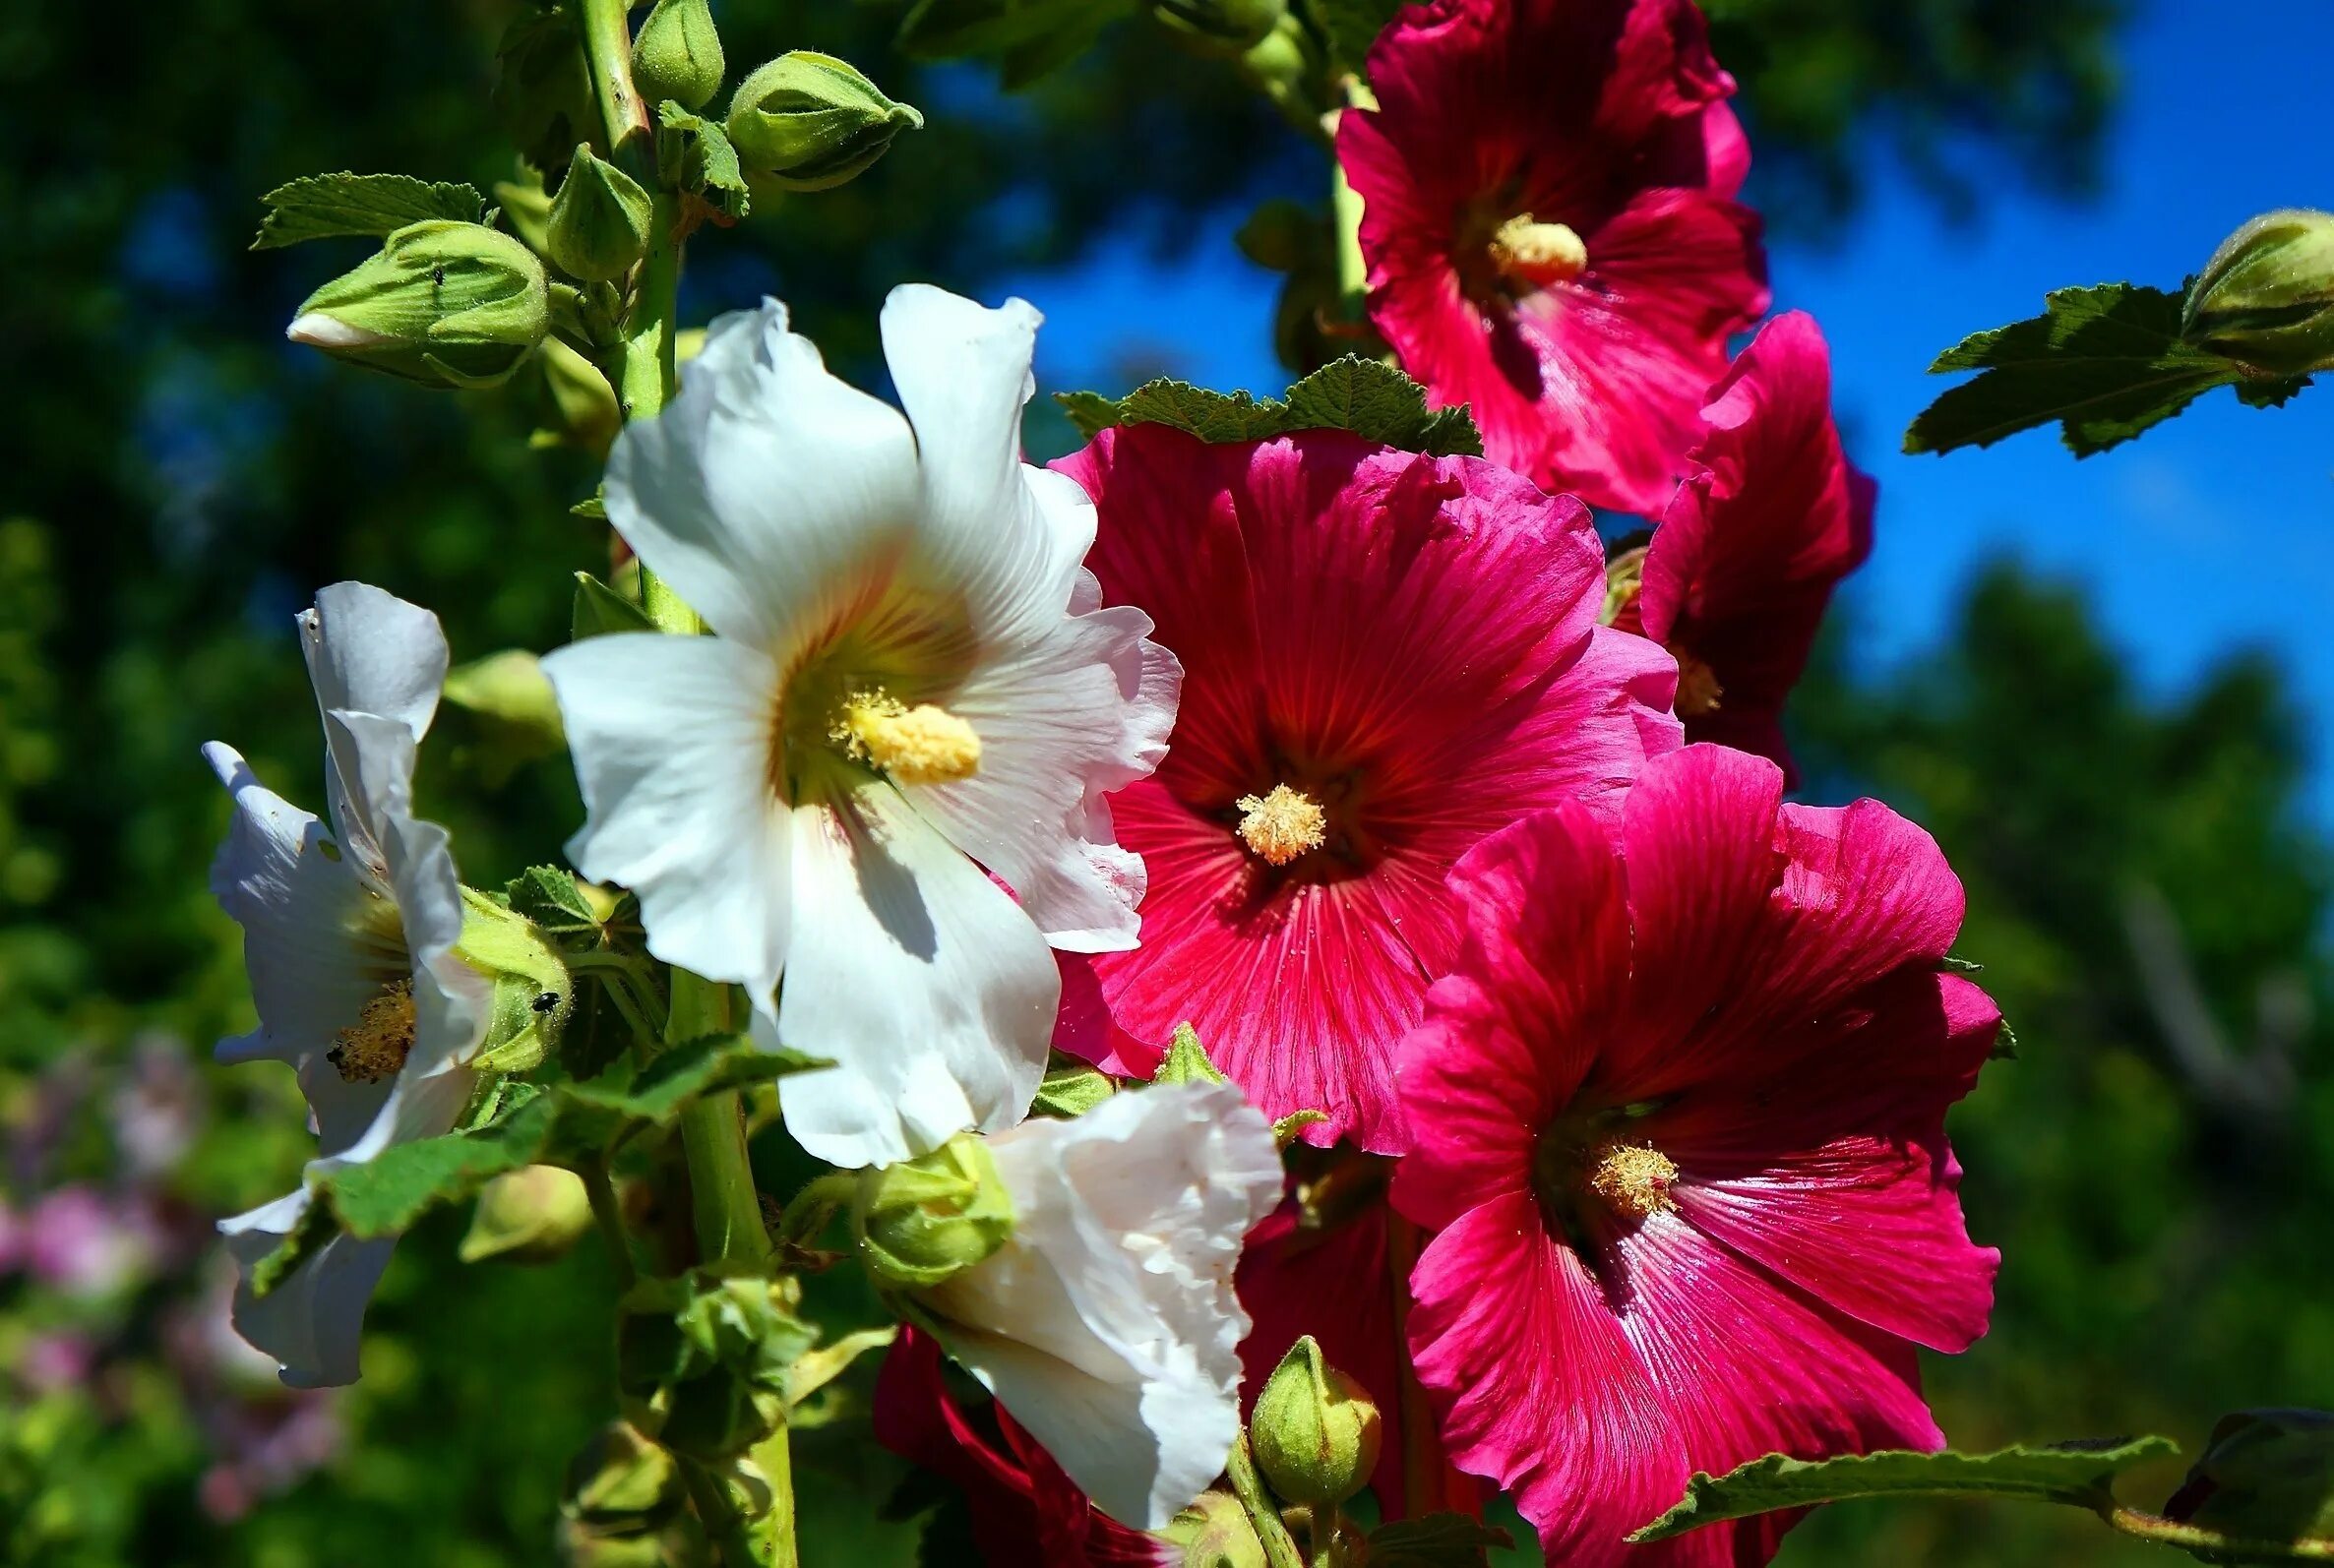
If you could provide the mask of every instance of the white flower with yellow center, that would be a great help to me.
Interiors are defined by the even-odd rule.
[[[670,964],[749,988],[765,1032],[837,1065],[781,1083],[787,1126],[811,1153],[845,1168],[900,1160],[936,1148],[960,1129],[1007,1127],[1022,1118],[1043,1071],[1060,992],[1052,947],[1090,952],[1134,946],[1144,871],[1115,840],[1105,795],[1153,769],[1170,729],[1180,670],[1135,608],[1105,608],[1080,563],[1094,536],[1094,509],[1074,481],[1020,462],[1018,433],[1039,315],[1021,301],[992,311],[927,286],[896,289],[882,314],[883,343],[905,414],[832,377],[776,302],[717,321],[663,415],[623,432],[605,477],[607,514],[642,561],[701,614],[714,635],[604,634],[547,656],[589,815],[569,851],[582,874],[637,892],[651,951]]]
[[[445,828],[411,816],[411,781],[417,746],[433,717],[449,655],[434,616],[372,586],[351,582],[325,587],[298,621],[325,730],[328,824],[262,786],[237,752],[214,742],[204,754],[233,798],[233,818],[211,874],[214,893],[245,932],[245,960],[261,1024],[253,1033],[219,1044],[221,1061],[279,1060],[295,1067],[320,1138],[310,1175],[368,1160],[390,1145],[448,1132],[465,1108],[476,1076],[466,1066],[486,1030],[489,983],[455,956],[464,910]],[[395,1242],[336,1237],[262,1299],[253,1296],[248,1273],[296,1227],[310,1200],[307,1187],[220,1224],[245,1276],[236,1293],[234,1324],[248,1342],[275,1357],[286,1384],[316,1387],[354,1381],[363,1311]]]

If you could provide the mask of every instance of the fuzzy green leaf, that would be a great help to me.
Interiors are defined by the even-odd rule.
[[[1349,355],[1304,378],[1281,399],[1258,399],[1244,392],[1223,394],[1172,379],[1153,380],[1117,400],[1089,392],[1057,394],[1057,402],[1089,440],[1105,427],[1164,423],[1211,444],[1256,441],[1306,430],[1344,429],[1381,445],[1437,455],[1481,455],[1482,441],[1467,407],[1429,410],[1424,388],[1397,370],[1376,361]]]
[[[2058,421],[2066,445],[2080,457],[2106,450],[2180,412],[2200,393],[2238,379],[2240,373],[2228,360],[2180,340],[2182,295],[2125,283],[2053,291],[2042,316],[1972,335],[1936,358],[1932,373],[1977,370],[1982,374],[1942,394],[1912,423],[1903,442],[1906,452],[1946,452],[1969,446],[1986,446],[2017,432]]]
[[[1720,1477],[1696,1474],[1682,1501],[1628,1538],[1633,1543],[1665,1539],[1708,1524],[1828,1502],[1889,1495],[2014,1496],[2091,1507],[2107,1496],[2114,1477],[2136,1464],[2179,1452],[2168,1438],[2149,1436],[2013,1447],[1983,1455],[1887,1451],[1809,1463],[1772,1453]]]
[[[641,606],[587,573],[578,572],[576,577],[578,586],[571,620],[571,639],[577,641],[604,633],[656,631],[655,625]]]
[[[1154,1084],[1167,1085],[1197,1082],[1221,1083],[1229,1081],[1209,1058],[1193,1025],[1187,1021],[1178,1024],[1174,1029],[1169,1047],[1151,1080]]]
[[[600,922],[582,893],[572,873],[558,867],[540,866],[527,869],[505,888],[505,899],[514,912],[525,917],[547,935],[565,946],[571,941],[599,942],[601,932]]]
[[[1368,1560],[1372,1568],[1485,1568],[1487,1549],[1508,1549],[1514,1544],[1507,1532],[1456,1513],[1443,1513],[1382,1524],[1368,1535]]]
[[[399,174],[361,175],[341,172],[297,178],[269,192],[261,199],[267,210],[250,249],[258,252],[322,238],[385,236],[411,223],[431,218],[476,223],[485,219],[485,199],[465,183],[433,183]]]
[[[1038,1087],[1031,1113],[1062,1117],[1075,1117],[1113,1096],[1118,1086],[1110,1076],[1084,1062],[1063,1059],[1049,1070]]]
[[[2261,408],[2282,406],[2301,391],[2311,384],[2311,377],[2304,375],[2288,378],[2241,379],[2235,384],[2237,394],[2242,402],[2249,407]]]
[[[659,129],[655,140],[659,176],[663,183],[697,198],[721,218],[732,221],[748,216],[751,206],[750,193],[736,153],[720,124],[687,112],[679,103],[668,100],[658,106]]]

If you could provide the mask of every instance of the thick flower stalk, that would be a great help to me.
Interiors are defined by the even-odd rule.
[[[1090,563],[1109,602],[1143,606],[1187,671],[1176,744],[1157,773],[1118,799],[1119,831],[1152,871],[1140,948],[1098,954],[1092,964],[1118,1027],[1156,1050],[1188,1019],[1217,1064],[1270,1116],[1325,1112],[1307,1136],[1394,1152],[1407,1137],[1394,1080],[1394,1049],[1458,944],[1459,915],[1444,874],[1477,841],[1528,811],[1583,797],[1611,806],[1647,755],[1676,746],[1671,661],[1644,640],[1596,626],[1604,592],[1603,555],[1585,509],[1484,461],[1388,451],[1342,432],[1317,431],[1263,443],[1209,445],[1162,426],[1111,429],[1063,466],[1096,497],[1102,525]]]
[[[638,892],[652,953],[701,977],[745,985],[767,1032],[835,1066],[790,1079],[780,1089],[788,1127],[813,1154],[846,1168],[911,1158],[968,1127],[1004,1129],[1026,1113],[1048,1053],[1061,989],[1052,948],[1095,952],[1134,945],[1144,867],[1114,839],[1107,794],[1151,771],[1172,722],[1178,672],[1138,609],[1104,609],[1079,563],[1093,537],[1094,509],[1073,483],[1019,461],[1017,437],[1038,315],[1020,301],[993,311],[924,286],[894,291],[882,316],[886,352],[906,415],[833,378],[776,302],[717,321],[662,415],[628,427],[615,446],[605,483],[608,515],[647,568],[701,613],[714,636],[604,635],[543,660],[560,699],[590,819],[569,846],[579,871]]]
[[[1665,503],[1693,436],[1702,393],[1724,369],[1728,336],[1755,320],[1768,303],[1757,216],[1734,200],[1749,165],[1748,143],[1725,100],[1734,85],[1709,54],[1700,16],[1689,0],[1440,0],[1402,10],[1368,56],[1378,107],[1346,112],[1337,132],[1337,156],[1364,205],[1359,234],[1372,323],[1441,404],[1470,404],[1490,457],[1598,506],[1653,513]]]
[[[1999,1014],[1978,987],[1940,967],[1962,920],[1962,890],[1929,835],[1873,801],[1830,811],[1784,805],[1774,763],[1699,745],[1648,764],[1615,826],[1574,806],[1530,815],[1480,847],[1454,873],[1468,938],[1401,1058],[1419,1139],[1394,1178],[1395,1207],[1437,1234],[1415,1266],[1408,1344],[1457,1462],[1511,1491],[1555,1562],[1757,1564],[1771,1555],[1789,1515],[1714,1527],[1633,1554],[1622,1538],[1680,1497],[1692,1472],[1720,1473],[1772,1450],[1803,1457],[1943,1444],[1919,1392],[1915,1347],[1957,1353],[1986,1330],[1997,1254],[1966,1236],[1942,1116],[1973,1084],[1998,1034]]]
[[[486,1033],[491,986],[454,953],[463,927],[463,901],[445,829],[410,813],[415,751],[433,716],[449,659],[435,617],[377,588],[353,582],[325,587],[298,623],[325,729],[328,824],[263,787],[238,754],[215,742],[204,754],[233,797],[233,820],[211,875],[214,893],[245,932],[245,960],[261,1024],[252,1034],[220,1043],[221,1061],[281,1060],[296,1068],[317,1127],[320,1154],[311,1174],[369,1160],[386,1147],[450,1131],[464,1109],[477,1078],[467,1065]],[[354,1381],[363,1309],[395,1243],[338,1236],[260,1297],[249,1271],[298,1226],[310,1200],[305,1188],[220,1224],[245,1274],[235,1296],[234,1324],[248,1341],[276,1357],[286,1384],[315,1386]]]

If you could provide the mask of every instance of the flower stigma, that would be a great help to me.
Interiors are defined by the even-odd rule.
[[[1614,1211],[1631,1220],[1642,1221],[1655,1213],[1676,1206],[1671,1194],[1680,1173],[1674,1162],[1648,1145],[1609,1143],[1591,1155],[1588,1187]]]
[[[1237,831],[1250,850],[1272,866],[1285,866],[1323,843],[1325,835],[1325,813],[1310,796],[1278,783],[1262,797],[1253,795],[1241,797],[1236,804],[1244,814]]]
[[[1681,719],[1704,717],[1719,710],[1724,693],[1712,667],[1706,662],[1682,648],[1672,647],[1671,651],[1679,665],[1679,679],[1674,710]]]
[[[399,1073],[415,1042],[416,1016],[409,978],[391,983],[366,1002],[356,1023],[339,1031],[327,1058],[345,1082],[377,1083]]]
[[[982,749],[979,737],[966,721],[930,702],[909,707],[879,687],[856,691],[844,701],[828,734],[850,756],[887,773],[896,784],[927,785],[953,782],[974,776],[978,769]]]
[[[1527,212],[1507,219],[1493,234],[1489,247],[1493,264],[1507,277],[1539,286],[1570,281],[1587,270],[1587,253],[1581,237],[1568,225],[1559,222],[1540,222]]]

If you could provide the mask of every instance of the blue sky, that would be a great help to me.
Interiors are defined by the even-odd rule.
[[[1986,451],[1908,458],[1896,450],[1904,426],[1945,383],[1924,374],[1933,355],[1970,332],[2037,313],[2049,288],[2123,278],[2175,287],[2244,218],[2275,206],[2334,206],[2334,151],[2323,110],[2334,77],[2334,7],[2325,0],[2156,0],[2140,6],[2123,42],[2124,93],[2096,198],[2077,205],[2033,196],[2006,177],[1974,223],[1954,225],[1904,185],[1881,176],[1845,237],[1822,249],[1784,245],[1770,259],[1778,306],[1813,312],[1832,342],[1839,412],[1852,452],[1881,483],[1877,548],[1855,592],[1864,657],[1897,659],[1935,637],[1974,566],[2007,550],[2084,586],[2140,676],[2156,691],[2177,691],[2232,645],[2265,646],[2287,668],[2312,727],[2314,816],[2334,822],[2334,385],[2313,389],[2281,410],[2245,410],[2224,390],[2133,444],[2077,463],[2050,431],[2027,434]],[[1038,372],[1045,388],[1113,386],[1131,359],[1163,364],[1201,384],[1275,392],[1285,384],[1267,336],[1275,281],[1236,254],[1227,217],[1171,262],[1123,244],[1069,271],[1014,280],[1049,316]]]

